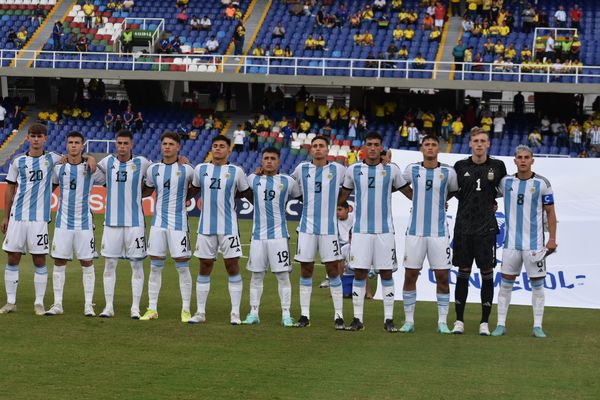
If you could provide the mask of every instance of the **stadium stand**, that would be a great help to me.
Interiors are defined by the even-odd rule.
[[[322,1],[317,2],[314,8],[299,15],[291,15],[289,4],[274,1],[252,47],[251,55],[270,55],[271,59],[255,58],[249,60],[247,73],[265,73],[267,64],[271,64],[270,74],[293,74],[318,75],[322,74],[323,61],[318,58],[333,58],[339,60],[327,62],[326,75],[348,76],[351,65],[350,59],[360,59],[387,60],[382,76],[387,77],[406,77],[404,71],[396,71],[396,63],[404,68],[419,56],[430,61],[435,60],[438,50],[440,37],[432,42],[429,38],[430,30],[422,30],[422,22],[426,9],[420,6],[420,2],[415,0],[403,2],[402,9],[393,11],[390,3],[385,11],[371,9],[371,1],[360,0],[349,3],[336,2],[332,5],[326,7]],[[352,65],[357,69],[355,76],[376,76],[372,64],[366,61]],[[274,49],[278,45],[282,50],[289,49],[294,57],[305,57],[299,63],[300,68],[295,69],[293,60],[283,59],[283,55],[278,55]],[[400,22],[399,18],[400,12],[407,14],[411,11],[416,12],[417,20],[412,23],[407,21]],[[412,71],[409,77],[420,78],[431,78],[431,72],[421,71]],[[320,38],[324,39],[324,46],[307,47],[307,40]],[[277,37],[272,34],[280,21],[286,32],[282,37]],[[363,15],[370,12],[373,16],[368,18],[361,17],[356,25],[351,21],[356,14]],[[363,45],[358,44],[367,32],[373,37]],[[401,37],[394,38],[394,30],[398,27],[402,32]],[[380,27],[379,22],[385,14],[386,27]],[[404,33],[409,28],[413,31],[411,40]],[[397,49],[388,53],[389,47],[393,42]],[[405,47],[407,53],[399,57],[399,51]],[[433,69],[433,63],[423,67],[424,70]],[[319,22],[322,14],[325,23]]]

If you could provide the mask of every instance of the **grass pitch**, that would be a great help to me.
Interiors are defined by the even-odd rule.
[[[530,337],[532,316],[530,307],[511,306],[508,324],[508,336],[500,338],[477,337],[479,305],[467,306],[466,335],[442,336],[436,333],[437,310],[434,303],[419,302],[416,315],[416,333],[407,335],[384,333],[382,303],[368,300],[365,306],[365,332],[336,332],[333,328],[333,311],[328,289],[317,288],[325,272],[316,268],[311,313],[312,327],[301,329],[285,329],[280,326],[280,311],[275,278],[267,274],[261,309],[261,326],[229,326],[230,303],[222,260],[218,261],[212,277],[206,324],[193,326],[179,322],[180,302],[177,273],[171,260],[166,264],[159,302],[160,319],[146,322],[130,320],[130,269],[127,262],[119,263],[115,302],[116,317],[110,320],[83,317],[83,294],[80,265],[68,264],[64,301],[65,316],[37,317],[33,314],[33,274],[31,260],[29,256],[22,259],[17,313],[0,317],[0,399],[157,399],[218,399],[222,398],[275,399],[309,398],[324,399],[465,399],[485,397],[507,399],[600,399],[598,374],[600,363],[600,312],[594,310],[547,308],[544,323],[548,338],[541,340]],[[104,304],[102,285],[103,259],[96,261],[96,313],[100,312]],[[293,296],[292,315],[299,318],[298,287],[300,266],[296,265],[292,274]],[[250,274],[245,271],[243,258],[244,293],[242,303],[242,319],[248,309],[248,290]],[[249,243],[251,222],[244,219],[240,224],[243,242]],[[45,301],[48,309],[53,300],[51,272]],[[344,300],[346,323],[352,316],[352,301]],[[403,318],[402,303],[397,301],[395,313],[398,326]],[[100,244],[102,216],[96,216],[96,238]],[[3,273],[0,273],[0,298],[4,302]],[[197,275],[198,261],[192,258],[192,276]],[[7,259],[2,251],[0,262],[3,266]],[[146,289],[141,308],[147,305]],[[192,299],[192,313],[195,309],[195,290]],[[490,326],[495,326],[495,308]],[[146,281],[150,265],[146,260]],[[194,231],[198,220],[191,219]],[[454,321],[452,308],[448,321]],[[53,262],[48,258],[49,271]]]

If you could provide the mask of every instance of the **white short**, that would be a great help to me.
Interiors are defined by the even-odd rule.
[[[434,22],[435,27],[439,28],[443,28],[444,23],[444,19],[435,19]]]
[[[372,266],[376,271],[383,270],[390,270],[395,271],[397,268],[397,261],[395,243],[395,238],[393,233],[368,234],[353,233],[350,249],[350,267],[353,269],[363,269],[370,270]]]
[[[509,249],[503,249],[501,272],[508,275],[519,275],[524,264],[525,270],[529,278],[541,278],[546,276],[546,267],[545,260],[539,256],[544,254],[543,250],[537,251],[525,251]]]
[[[239,235],[208,235],[198,234],[194,256],[201,259],[209,259],[216,260],[217,256],[217,251],[221,251],[224,259],[238,258],[242,256],[242,251]]]
[[[251,240],[249,258],[247,265],[247,270],[254,272],[266,272],[269,267],[273,273],[284,272],[290,272],[292,268],[291,256],[289,251],[288,240],[284,238],[279,239],[257,240]]]
[[[36,255],[49,254],[49,248],[48,222],[42,221],[17,221],[10,219],[2,248],[6,251],[15,253],[19,252],[25,254],[27,249],[31,255],[32,254]]]
[[[83,230],[70,230],[62,228],[55,228],[53,236],[52,249],[51,255],[55,259],[73,260],[73,254],[74,252],[77,259],[85,261],[91,260],[97,257],[96,248],[93,229]]]
[[[421,269],[426,255],[429,263],[430,269],[435,270],[451,269],[451,252],[447,236],[437,237],[425,237],[410,235],[406,235],[405,242],[405,252],[403,260],[404,267],[408,269]]]
[[[191,245],[188,231],[180,231],[169,229],[167,229],[151,226],[148,242],[148,250],[147,252],[149,256],[166,257],[167,253],[167,248],[172,258],[191,258]]]
[[[337,235],[318,235],[298,232],[298,239],[295,260],[301,262],[315,262],[317,250],[319,252],[320,258],[323,263],[335,261],[343,259]]]
[[[142,259],[146,257],[146,246],[145,227],[118,227],[104,226],[101,251],[102,256],[112,258],[126,258],[131,260]]]

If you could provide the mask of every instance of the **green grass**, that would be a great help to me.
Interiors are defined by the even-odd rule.
[[[543,341],[530,337],[531,307],[511,307],[506,338],[477,337],[479,305],[467,306],[467,334],[460,336],[441,336],[435,332],[437,313],[434,303],[418,303],[416,317],[417,333],[410,335],[391,335],[383,331],[381,301],[367,301],[365,308],[365,332],[334,332],[329,291],[316,287],[324,274],[319,268],[315,274],[312,304],[312,326],[306,329],[285,329],[279,326],[280,311],[274,276],[267,275],[261,310],[261,326],[229,326],[229,299],[222,260],[217,263],[207,307],[207,323],[198,327],[179,323],[180,297],[176,270],[172,262],[166,264],[159,304],[160,320],[146,322],[130,321],[130,268],[124,261],[119,264],[115,304],[116,317],[110,320],[83,317],[83,297],[80,266],[68,267],[64,301],[65,315],[51,318],[34,316],[31,259],[27,257],[22,260],[17,313],[0,317],[0,399],[39,399],[87,398],[144,399],[166,398],[187,399],[247,398],[280,399],[296,398],[343,399],[465,399],[486,397],[508,399],[598,398],[600,394],[598,375],[600,364],[600,313],[596,310],[547,308],[544,326],[549,337]],[[96,264],[96,312],[103,308],[102,262],[100,258]],[[299,316],[298,291],[298,268],[296,264],[293,274],[293,316]],[[248,310],[249,274],[244,271],[245,286],[241,316]],[[241,221],[242,240],[249,242],[250,221]],[[351,319],[352,305],[350,300],[344,300],[346,321]],[[403,317],[402,303],[397,303],[395,311],[398,325]],[[52,303],[52,284],[48,282],[46,307]],[[97,239],[100,244],[101,218],[97,216]],[[3,276],[0,272],[0,296],[4,297]],[[198,260],[192,259],[193,276],[197,273]],[[148,305],[145,291],[141,306]],[[5,264],[6,258],[2,252],[0,264]],[[194,294],[191,308],[195,310]],[[198,220],[192,220],[193,230]]]

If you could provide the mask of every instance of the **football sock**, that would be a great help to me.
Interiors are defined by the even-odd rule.
[[[363,322],[363,316],[364,302],[366,287],[366,279],[360,280],[355,277],[353,281],[352,295],[352,299],[354,311],[354,317]]]
[[[148,286],[148,290],[149,304],[148,308],[156,311],[157,309],[158,298],[161,287],[162,281],[162,273],[164,265],[164,260],[151,260],[151,267],[149,277]]]
[[[312,277],[307,278],[301,277],[300,280],[300,295],[301,315],[306,317],[310,319],[310,306],[312,290]]]
[[[54,265],[52,278],[54,297],[54,304],[62,304],[63,298],[63,293],[64,287],[66,266],[60,266]]]
[[[449,301],[450,297],[449,293],[437,293],[438,318],[438,323],[447,323],[447,318],[449,306]]]
[[[502,278],[500,288],[498,295],[497,310],[497,325],[506,326],[506,322],[507,314],[511,299],[512,292],[514,281]]]
[[[460,321],[464,321],[464,313],[468,291],[469,280],[470,272],[463,271],[459,269],[456,283],[455,292],[455,303],[456,319]]]
[[[104,293],[105,295],[106,308],[113,309],[113,303],[115,287],[116,279],[116,270],[118,262],[118,258],[105,258],[105,266],[103,276]]]
[[[341,277],[337,276],[329,278],[330,287],[330,291],[333,303],[334,309],[334,320],[338,318],[343,318],[343,290]]]
[[[93,304],[93,296],[95,285],[95,275],[94,264],[88,267],[82,266],[82,277],[84,292],[85,304]]]
[[[278,281],[278,290],[281,303],[282,313],[282,318],[286,318],[290,317],[290,311],[292,291],[291,283],[289,277],[289,272],[280,272],[275,274]]]
[[[393,319],[394,309],[394,302],[395,298],[394,293],[394,282],[393,278],[391,279],[381,279],[382,287],[383,300],[384,312],[384,321],[389,319]]]
[[[544,312],[545,299],[544,284],[544,279],[540,279],[536,280],[531,280],[532,294],[532,302],[534,321],[534,327],[542,327],[543,316]]]
[[[489,321],[489,317],[491,313],[494,293],[493,278],[493,271],[486,273],[481,273],[482,280],[481,289],[481,296],[482,314],[481,323],[486,323]]]
[[[132,289],[132,310],[135,310],[139,311],[140,302],[143,290],[144,282],[143,260],[131,260],[132,278],[132,283],[131,281]]]
[[[176,267],[179,274],[179,284],[182,301],[182,310],[186,312],[190,312],[190,305],[192,290],[192,279],[189,267],[189,261],[182,262],[176,262]]]
[[[250,313],[258,317],[259,313],[260,303],[263,290],[263,285],[265,274],[264,272],[252,272],[252,275],[250,285]]]
[[[405,315],[405,322],[408,323],[414,324],[414,316],[416,305],[416,290],[411,291],[403,290],[403,299]]]
[[[47,267],[45,265],[40,267],[35,267],[34,279],[35,295],[35,304],[44,304],[44,297],[47,285],[48,275]]]
[[[240,308],[243,286],[242,276],[238,273],[237,275],[231,276],[228,277],[228,287],[231,299],[231,313],[240,316]]]
[[[197,278],[196,286],[197,306],[197,312],[202,314],[206,314],[206,305],[207,299],[210,289],[210,276],[201,275],[199,274]]]
[[[16,294],[18,285],[19,277],[19,265],[11,265],[7,264],[5,270],[5,287],[7,295],[7,303],[16,304]]]

